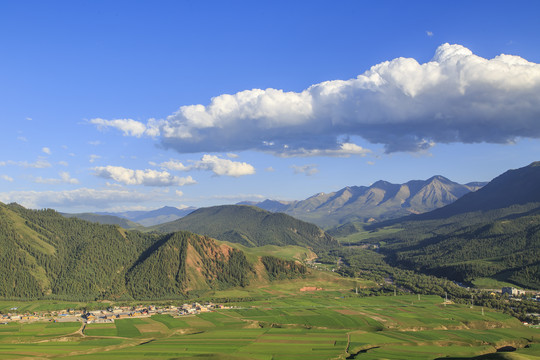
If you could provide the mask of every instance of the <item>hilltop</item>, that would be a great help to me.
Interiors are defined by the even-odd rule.
[[[316,226],[294,218],[282,213],[273,213],[253,206],[241,205],[227,205],[199,209],[184,217],[169,223],[159,225],[151,228],[155,231],[166,232],[185,230],[212,237],[221,240],[240,244],[250,247],[269,245],[296,245],[314,249],[333,247],[339,245],[333,238]]]
[[[76,218],[87,221],[107,225],[117,225],[125,229],[140,229],[138,230],[145,228],[141,224],[134,222],[125,218],[120,217],[111,215],[102,215],[94,213],[60,213],[62,216],[70,218]]]

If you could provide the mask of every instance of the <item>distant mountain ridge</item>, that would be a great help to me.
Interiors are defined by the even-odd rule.
[[[477,190],[486,184],[482,182],[474,182],[466,184],[459,184],[439,175],[423,180],[413,180],[403,184],[395,184],[381,180],[376,182],[369,186],[349,186],[335,192],[327,193],[318,193],[304,200],[287,202],[283,201],[266,200],[255,204],[259,208],[274,212],[282,212],[302,220],[314,223],[324,228],[355,221],[368,222],[397,218],[411,214],[424,213],[447,205],[455,201],[464,195]]]
[[[142,225],[146,227],[168,222],[181,218],[197,209],[193,207],[188,207],[180,209],[175,207],[165,206],[156,210],[144,211],[130,211],[113,213],[115,212],[98,212],[97,215],[108,215],[123,218]]]

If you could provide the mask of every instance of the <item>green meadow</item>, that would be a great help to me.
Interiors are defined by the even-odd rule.
[[[105,359],[269,359],[426,359],[453,358],[534,359],[540,357],[540,330],[524,326],[516,319],[504,314],[479,308],[453,304],[444,304],[439,296],[401,296],[358,297],[346,289],[339,289],[347,284],[333,283],[318,291],[299,291],[301,282],[270,285],[260,288],[251,301],[230,301],[230,309],[222,309],[215,312],[176,317],[162,314],[144,318],[128,318],[105,324],[88,324],[81,333],[82,323],[64,323],[42,322],[0,324],[0,359]],[[497,349],[511,345],[517,351],[506,353],[496,353]]]

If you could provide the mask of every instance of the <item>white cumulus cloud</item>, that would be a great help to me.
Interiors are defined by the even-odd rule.
[[[189,171],[191,167],[185,165],[179,161],[172,159],[167,162],[164,162],[160,164],[161,167],[167,169],[177,171]]]
[[[313,85],[300,92],[288,92],[277,89],[255,89],[216,96],[206,105],[181,106],[178,111],[163,120],[150,119],[146,125],[132,120],[92,120],[96,125],[117,127],[127,135],[140,136],[152,129],[152,136],[160,136],[162,145],[180,152],[227,152],[247,150],[269,151],[282,156],[286,152],[296,156],[337,156],[345,144],[340,139],[359,136],[372,143],[384,144],[386,152],[408,151],[413,152],[428,149],[436,143],[510,143],[519,138],[540,138],[540,65],[526,60],[518,56],[502,54],[491,59],[480,57],[461,45],[444,44],[438,47],[431,61],[422,64],[412,58],[397,58],[377,64],[353,79],[327,81]],[[138,130],[125,130],[125,123]]]
[[[43,153],[50,155],[51,153],[51,152],[50,148],[46,147],[43,147],[42,150]]]
[[[99,130],[111,127],[116,128],[122,131],[125,136],[130,136],[141,137],[146,131],[146,126],[138,121],[130,119],[122,119],[106,120],[99,118],[90,119],[90,123],[97,125]]]
[[[170,170],[182,171],[199,170],[205,170],[212,171],[215,175],[222,176],[227,176],[238,177],[246,175],[251,175],[255,173],[255,168],[251,165],[245,162],[232,161],[232,160],[220,158],[217,156],[205,154],[199,161],[190,161],[190,165],[185,165],[177,160],[171,159],[170,161],[161,163],[160,167]]]
[[[0,179],[10,182],[13,182],[14,180],[13,178],[7,175],[0,175]]]
[[[217,175],[223,175],[237,177],[241,176],[254,174],[255,170],[253,166],[245,162],[235,162],[227,159],[223,159],[216,156],[210,155],[204,155],[200,161],[195,162],[193,167],[200,170],[209,170],[213,172]]]
[[[172,175],[166,171],[158,171],[150,169],[142,170],[135,170],[117,166],[106,166],[104,167],[94,167],[94,173],[96,176],[108,179],[111,179],[123,184],[130,185],[161,186],[182,186],[196,183],[194,179],[190,176],[182,178]]]

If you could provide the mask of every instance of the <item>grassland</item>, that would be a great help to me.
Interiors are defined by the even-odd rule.
[[[223,243],[243,251],[247,257],[253,259],[262,256],[272,256],[288,260],[298,260],[302,262],[316,257],[315,253],[307,248],[293,245],[282,246],[272,245],[268,245],[257,247],[247,247],[241,244],[224,241],[216,241],[219,243]]]
[[[209,313],[177,317],[166,315],[118,320],[113,324],[88,324],[81,334],[81,323],[14,323],[0,326],[0,359],[51,358],[89,359],[172,359],[181,358],[214,359],[333,359],[349,357],[359,359],[433,359],[446,357],[469,358],[491,353],[504,346],[513,346],[519,349],[515,352],[493,357],[503,359],[534,359],[540,356],[540,330],[524,326],[516,319],[500,313],[456,304],[445,304],[438,296],[423,296],[419,299],[416,295],[373,297],[358,297],[351,292],[352,281],[337,280],[329,274],[327,279],[278,283],[249,290],[232,290],[214,295],[231,298],[231,308]],[[320,291],[299,291],[303,286],[320,287]],[[235,296],[241,297],[250,296],[251,301],[234,302]]]
[[[511,287],[522,288],[520,287],[510,283],[490,278],[478,278],[472,281],[473,285],[477,288],[484,289],[500,289],[503,287]]]
[[[394,234],[402,230],[401,228],[388,227],[384,228],[378,229],[374,231],[370,231],[362,230],[356,233],[341,237],[337,237],[337,240],[342,244],[351,244],[363,242],[369,242],[370,239],[373,239]]]

